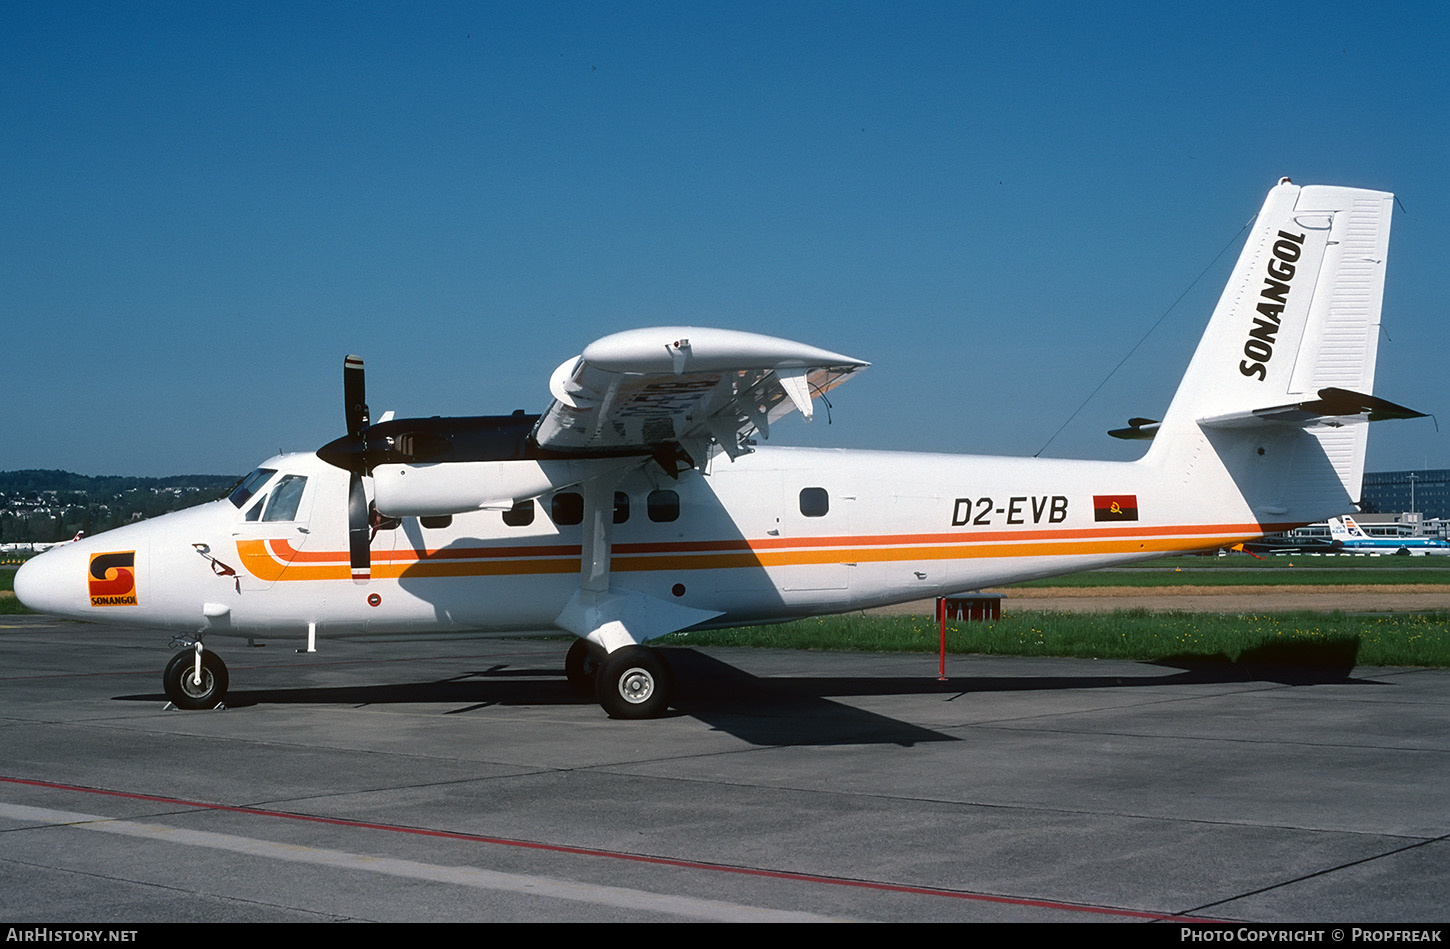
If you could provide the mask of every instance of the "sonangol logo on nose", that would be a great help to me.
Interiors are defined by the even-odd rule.
[[[91,607],[127,605],[137,605],[134,566],[134,551],[91,554],[88,581]]]

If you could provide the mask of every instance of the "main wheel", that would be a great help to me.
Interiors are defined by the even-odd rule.
[[[597,675],[606,655],[602,647],[583,639],[576,639],[571,645],[566,655],[565,664],[565,671],[568,682],[573,691],[584,698],[596,695],[596,681]]]
[[[635,645],[618,649],[606,657],[596,677],[596,697],[603,708],[611,717],[625,719],[645,719],[659,716],[669,706],[673,689],[672,677],[669,668],[656,651],[647,647]]]
[[[226,665],[216,653],[207,650],[202,653],[201,682],[195,682],[195,652],[190,648],[177,653],[170,661],[163,674],[164,689],[168,698],[177,708],[193,710],[214,708],[224,699],[228,687],[228,673]]]

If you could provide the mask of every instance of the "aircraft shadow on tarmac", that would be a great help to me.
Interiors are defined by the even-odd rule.
[[[854,744],[894,744],[907,747],[920,742],[960,740],[953,736],[833,701],[829,697],[909,695],[941,695],[945,702],[969,693],[1049,691],[1262,681],[1299,685],[1349,681],[1358,643],[1352,640],[1310,646],[1269,644],[1246,651],[1236,661],[1223,655],[1170,657],[1156,664],[1183,670],[1159,675],[1007,676],[954,676],[943,682],[929,676],[806,676],[758,677],[691,648],[663,648],[676,679],[678,700],[669,715],[687,715],[751,744],[766,746]],[[331,704],[420,704],[453,705],[444,714],[466,714],[494,706],[594,704],[592,699],[578,696],[565,683],[558,668],[500,665],[437,681],[334,687],[234,690],[228,694],[228,706]],[[117,701],[166,702],[162,694],[117,695]],[[620,723],[622,727],[647,727],[647,723]]]

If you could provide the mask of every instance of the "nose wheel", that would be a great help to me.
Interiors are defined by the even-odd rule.
[[[201,673],[199,682],[196,675],[196,653],[194,649],[186,649],[177,653],[167,665],[163,674],[163,687],[168,698],[177,708],[190,710],[211,709],[221,704],[228,688],[228,673],[226,665],[216,653],[208,651],[201,652]]]

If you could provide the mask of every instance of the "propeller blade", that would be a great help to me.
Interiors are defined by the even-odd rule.
[[[350,475],[348,501],[349,543],[351,574],[354,582],[367,582],[370,578],[370,541],[371,537],[368,506],[361,475],[355,472]]]
[[[361,357],[354,355],[346,355],[344,363],[344,392],[346,407],[346,420],[348,435],[359,436],[369,423],[369,414],[365,399],[365,385],[364,362]]]
[[[336,439],[319,449],[317,455],[328,463],[355,473],[364,474],[369,471],[366,431],[370,423],[369,411],[365,399],[364,361],[360,356],[348,355],[344,361],[344,397],[347,434]]]

